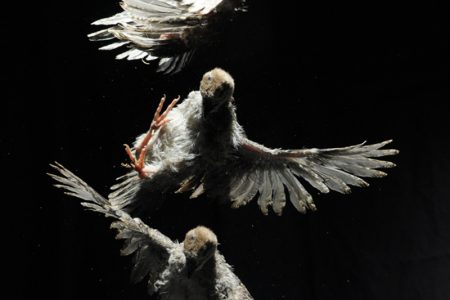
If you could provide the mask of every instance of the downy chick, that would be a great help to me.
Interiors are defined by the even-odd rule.
[[[134,255],[131,280],[136,283],[148,279],[148,293],[159,295],[159,299],[166,300],[186,300],[190,299],[205,300],[249,300],[253,299],[247,289],[233,272],[231,267],[217,249],[218,243],[216,235],[208,228],[199,226],[189,231],[182,243],[175,242],[157,230],[149,227],[138,218],[133,218],[124,211],[113,207],[110,202],[99,194],[82,180],[57,162],[53,167],[58,174],[49,174],[56,182],[55,186],[64,190],[66,194],[82,199],[81,205],[89,209],[103,214],[116,220],[111,226],[119,231],[116,238],[124,240],[124,247],[121,251],[121,256]]]
[[[212,198],[218,198],[231,202],[233,208],[237,208],[256,198],[262,212],[267,215],[270,205],[276,214],[281,215],[286,202],[287,193],[290,201],[299,212],[305,213],[307,209],[316,210],[311,194],[304,188],[304,181],[324,194],[332,190],[342,193],[350,193],[350,186],[367,187],[368,183],[359,177],[382,177],[387,174],[377,169],[395,167],[394,163],[373,158],[398,154],[398,149],[380,149],[391,142],[390,140],[370,145],[360,144],[341,148],[284,150],[280,149],[271,149],[250,140],[246,136],[242,127],[237,121],[233,94],[235,86],[233,78],[224,70],[217,68],[204,74],[198,91],[194,91],[179,105],[177,97],[162,114],[163,98],[156,112],[148,132],[138,137],[133,150],[126,146],[127,152],[131,159],[131,165],[137,172],[133,171],[120,178],[120,183],[113,186],[113,191],[109,197],[112,204],[119,208],[138,203],[150,203],[146,191],[153,190],[165,191],[170,190],[181,192],[191,191],[191,197],[195,198],[204,193]]]

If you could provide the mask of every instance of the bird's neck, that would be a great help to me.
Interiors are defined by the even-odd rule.
[[[192,275],[194,277],[201,281],[202,281],[202,285],[206,286],[207,285],[211,285],[213,286],[216,280],[217,276],[217,270],[216,265],[217,267],[216,256],[214,255],[202,264],[201,268],[197,269]]]
[[[218,125],[227,119],[227,116],[231,116],[233,98],[216,99],[203,96],[202,101],[202,116],[204,120],[213,122],[218,124]]]
[[[231,101],[227,101],[218,107],[213,105],[215,103],[209,99],[203,99],[203,110],[202,115],[203,121],[200,129],[199,136],[200,147],[199,148],[200,153],[206,160],[217,161],[223,161],[222,157],[215,157],[225,155],[231,146],[232,131],[233,127],[232,125],[235,120],[234,106]]]

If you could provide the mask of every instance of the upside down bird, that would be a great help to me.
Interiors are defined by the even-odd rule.
[[[230,201],[232,206],[236,208],[246,204],[255,198],[262,212],[268,214],[270,206],[276,214],[281,215],[288,196],[291,203],[301,213],[316,209],[312,196],[304,186],[304,181],[322,193],[327,193],[332,190],[342,193],[350,193],[350,186],[367,187],[368,183],[359,177],[382,177],[387,174],[377,169],[395,167],[394,163],[374,158],[398,154],[398,149],[382,149],[390,140],[370,145],[360,144],[341,148],[285,150],[268,148],[247,138],[242,127],[237,120],[233,95],[235,86],[233,78],[224,70],[216,68],[204,74],[198,91],[192,91],[183,102],[178,105],[179,97],[173,100],[163,113],[164,96],[160,102],[148,131],[137,138],[133,148],[124,145],[131,160],[129,167],[133,169],[118,179],[119,183],[113,186],[109,199],[115,208],[120,209],[138,204],[149,203],[148,191],[162,191],[191,192],[191,197],[195,198],[204,193],[209,197]]]
[[[177,73],[189,62],[195,49],[211,41],[234,15],[238,11],[246,11],[245,0],[124,0],[120,3],[124,11],[109,17],[95,21],[92,25],[111,26],[88,35],[89,39],[93,41],[113,41],[103,46],[99,50],[127,49],[116,56],[117,59],[138,60],[148,63],[154,61],[158,62],[157,71],[169,74]]]
[[[149,227],[138,218],[133,218],[123,210],[113,208],[108,200],[104,198],[79,178],[61,165],[56,163],[53,167],[59,175],[49,174],[57,182],[55,186],[64,189],[67,194],[85,200],[80,204],[88,209],[104,214],[117,220],[110,226],[118,231],[116,238],[124,240],[125,244],[121,252],[124,256],[134,254],[132,273],[132,281],[136,283],[148,278],[148,293],[157,295],[163,300],[186,300],[190,299],[205,300],[249,300],[253,299],[247,289],[233,272],[231,267],[217,249],[218,243],[216,235],[206,227],[199,226],[189,231],[182,243],[174,242],[157,230]]]

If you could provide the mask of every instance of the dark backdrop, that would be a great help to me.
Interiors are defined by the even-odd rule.
[[[12,263],[9,278],[14,289],[12,299],[41,296],[63,299],[147,299],[144,286],[129,284],[130,259],[119,256],[120,244],[108,228],[110,220],[82,210],[77,202],[51,187],[48,163],[58,160],[105,195],[117,176],[123,173],[120,163],[127,160],[121,144],[131,143],[136,135],[146,130],[159,98],[164,92],[171,98],[197,88],[202,74],[216,65],[228,70],[235,78],[238,116],[249,137],[268,146],[289,148],[345,146],[363,141],[376,142],[392,137],[401,154],[393,159],[398,165],[385,179],[371,181],[368,189],[355,189],[351,195],[315,195],[318,211],[300,215],[289,203],[282,217],[261,215],[255,201],[237,211],[204,199],[190,200],[185,196],[168,196],[163,207],[146,222],[174,239],[182,240],[185,232],[198,224],[209,226],[217,233],[222,252],[256,299],[450,299],[450,172],[448,123],[450,87],[449,76],[450,35],[448,9],[429,2],[415,5],[411,3],[372,2],[361,5],[312,1],[294,4],[287,1],[250,1],[249,11],[226,30],[221,39],[199,52],[188,68],[176,76],[156,76],[149,67],[139,62],[114,61],[114,54],[97,51],[97,45],[87,41],[86,34],[94,30],[88,23],[119,11],[118,2],[111,0],[53,2],[33,5],[18,2],[14,9],[4,9],[8,17],[1,20],[5,53],[2,58],[6,66],[6,107],[3,111],[2,157],[4,174],[7,178],[2,194],[4,228],[4,248],[8,251],[2,260]]]

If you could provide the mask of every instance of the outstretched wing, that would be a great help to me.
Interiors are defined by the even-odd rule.
[[[89,209],[103,214],[117,220],[110,226],[118,230],[116,238],[124,240],[124,246],[120,253],[124,256],[134,254],[131,278],[133,282],[138,282],[149,276],[148,289],[150,294],[156,291],[157,287],[154,284],[162,274],[168,263],[169,255],[169,251],[176,246],[170,239],[155,229],[149,227],[137,218],[133,218],[124,211],[115,209],[111,206],[108,200],[103,197],[78,177],[58,163],[51,165],[60,175],[48,174],[57,182],[55,186],[64,190],[66,194],[82,199],[81,205]]]
[[[387,174],[377,169],[395,167],[394,163],[373,158],[397,154],[400,151],[393,149],[380,149],[391,142],[390,140],[370,145],[361,144],[340,148],[290,150],[270,149],[245,138],[238,147],[238,161],[232,169],[228,171],[232,179],[230,183],[229,196],[233,207],[238,207],[247,203],[257,195],[257,201],[263,213],[267,215],[269,206],[273,207],[274,212],[280,215],[286,202],[286,187],[291,202],[299,212],[305,213],[307,209],[315,210],[316,208],[311,195],[305,188],[300,180],[305,181],[313,187],[323,193],[327,193],[332,190],[342,193],[350,193],[350,186],[367,187],[368,183],[359,177],[382,177]]]
[[[190,61],[195,46],[205,41],[209,23],[214,19],[214,15],[231,8],[241,7],[242,0],[124,0],[120,3],[124,11],[113,16],[95,21],[92,25],[101,25],[110,27],[87,35],[91,41],[98,41],[113,40],[113,42],[100,48],[100,50],[112,50],[123,47],[128,47],[126,51],[116,56],[117,59],[136,60],[140,59],[146,62],[158,60],[158,71],[166,73],[177,73]]]

